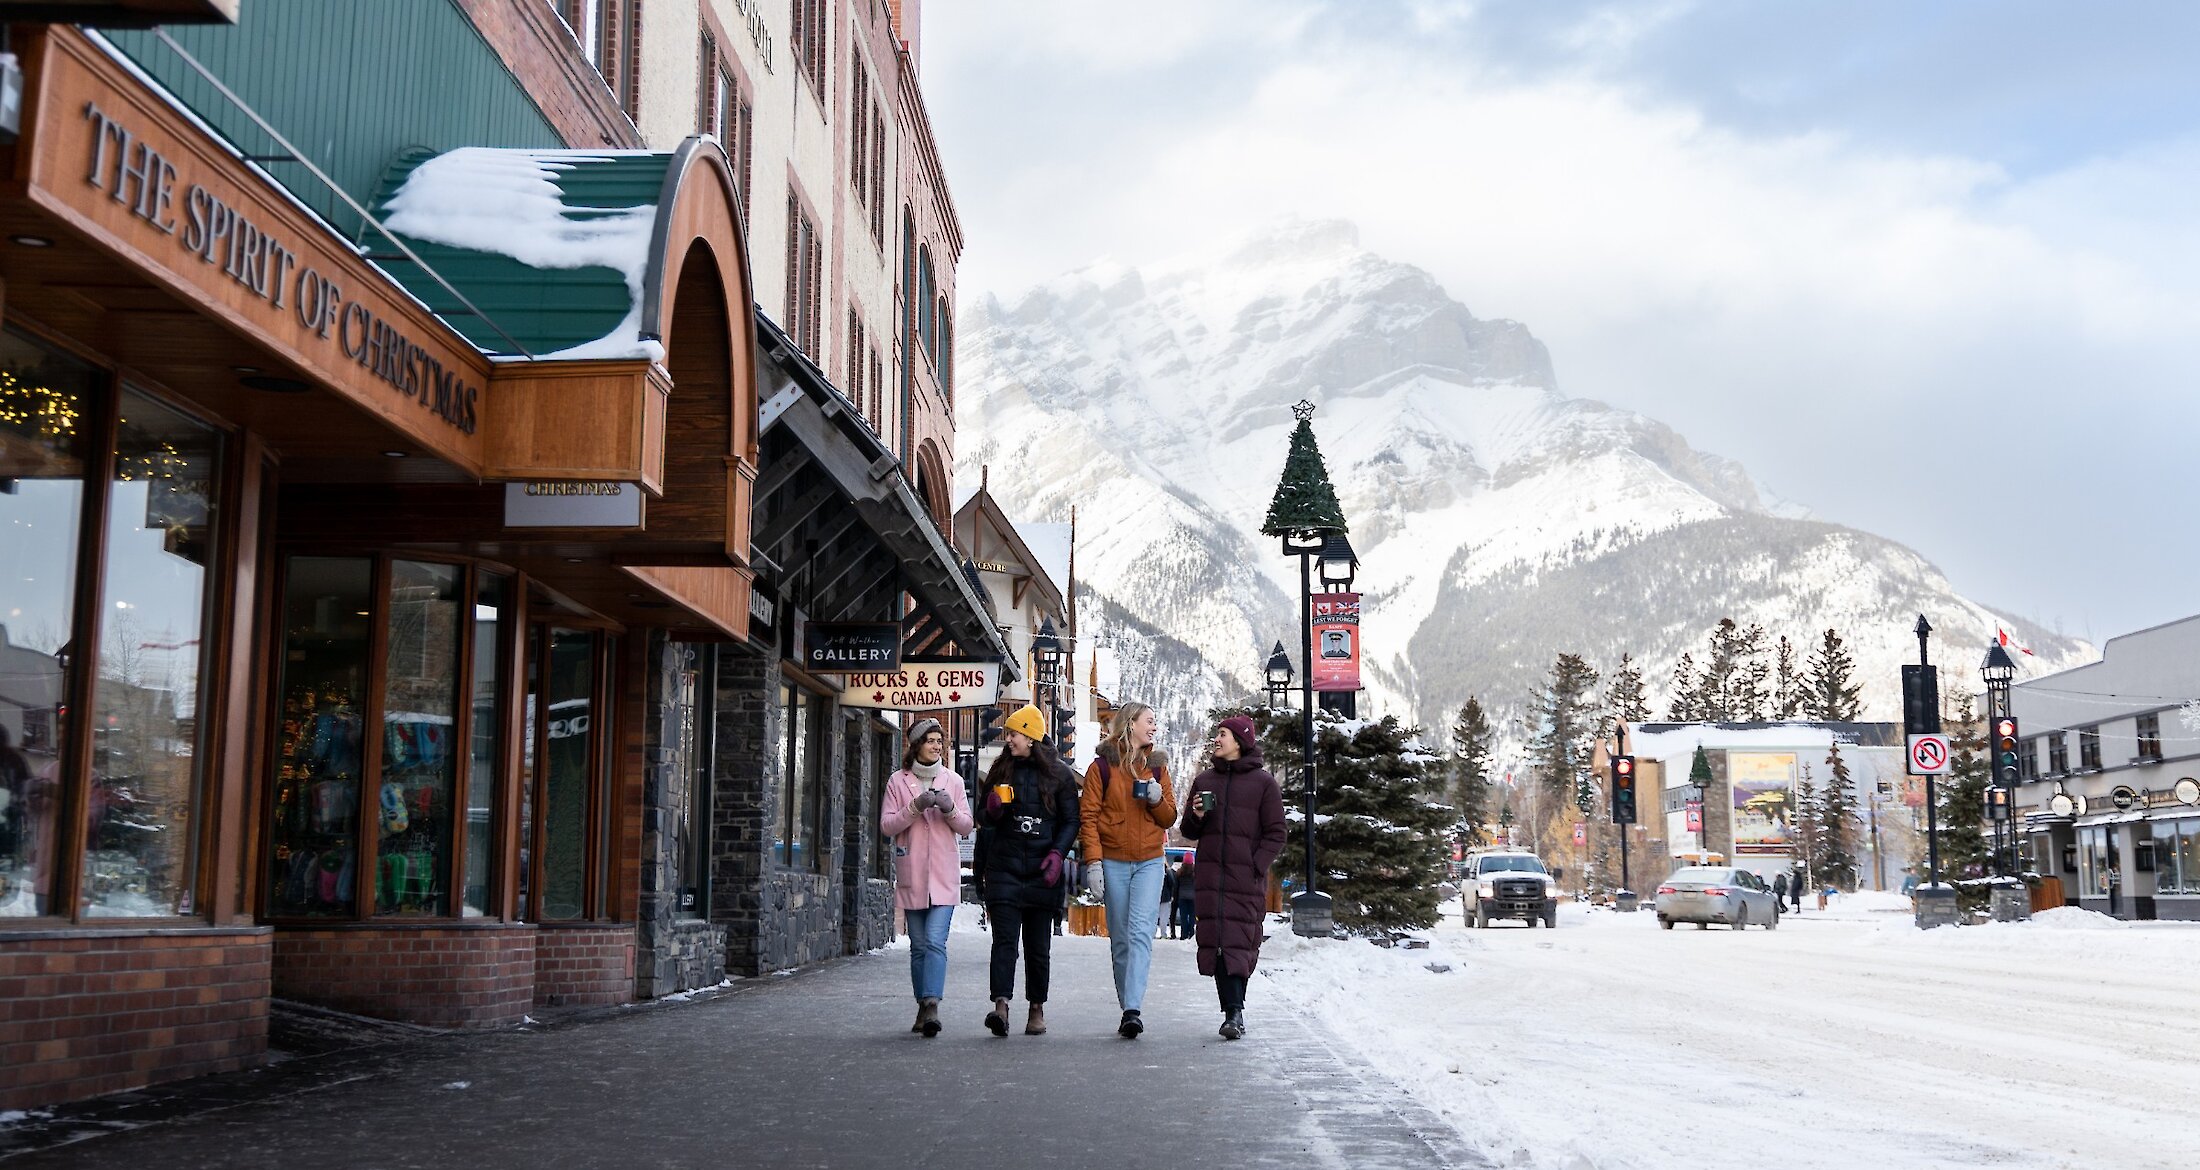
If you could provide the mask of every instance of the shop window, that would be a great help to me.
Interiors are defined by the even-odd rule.
[[[2100,825],[2079,830],[2080,891],[2083,896],[2106,897],[2108,892],[2108,871],[2110,867],[2108,840],[2109,829]]]
[[[2136,717],[2137,756],[2140,760],[2160,762],[2163,756],[2159,714],[2149,714]]]
[[[97,369],[44,348],[15,333],[0,333],[0,532],[5,534],[9,570],[0,574],[0,758],[0,917],[32,917],[67,913],[54,905],[58,818],[66,783],[77,767],[66,750],[72,729],[64,724],[82,657],[72,653],[79,621],[77,572],[92,428],[102,379]]]
[[[2080,767],[2085,770],[2096,771],[2102,769],[2101,740],[2098,725],[2078,728],[2080,752]]]
[[[2067,739],[2063,733],[2057,732],[2046,737],[2049,751],[2049,770],[2051,774],[2060,775],[2069,773]]]
[[[667,652],[686,658],[687,666],[676,675],[663,734],[669,754],[664,782],[665,817],[671,873],[668,887],[675,897],[675,913],[684,918],[708,917],[709,818],[711,761],[715,755],[713,700],[715,692],[716,648],[708,644],[688,646],[674,643]]]
[[[2156,821],[2151,823],[2151,847],[2157,894],[2181,893],[2180,867],[2178,855],[2179,825],[2173,821]]]
[[[798,688],[782,684],[779,695],[782,713],[782,750],[781,807],[774,848],[775,860],[784,867],[812,872],[822,871],[821,837],[823,758],[829,747],[825,722],[826,699]]]
[[[883,730],[872,733],[873,769],[875,780],[866,815],[866,841],[870,850],[869,877],[890,881],[893,877],[892,843],[882,835],[881,824],[884,798],[888,782],[899,768],[895,733]]]
[[[304,555],[287,558],[283,591],[283,652],[265,903],[270,918],[484,917],[495,913],[498,793],[503,769],[508,609],[514,597],[511,577],[464,564],[402,559]]]
[[[2188,894],[2200,894],[2200,818],[2179,821],[2176,850],[2178,867],[2182,877],[2180,892]]]
[[[597,653],[597,636],[593,631],[552,627],[546,636],[545,685],[538,714],[542,735],[538,801],[541,812],[540,894],[535,909],[539,921],[582,920],[588,913],[588,892],[591,786],[593,776]]]

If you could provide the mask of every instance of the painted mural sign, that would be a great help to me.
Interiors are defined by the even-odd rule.
[[[1796,806],[1793,792],[1798,761],[1793,753],[1729,752],[1728,767],[1733,809],[1733,839],[1735,855],[1787,855],[1793,851]]]
[[[1354,593],[1316,593],[1310,599],[1314,646],[1312,678],[1314,690],[1321,692],[1357,692],[1360,688],[1360,623],[1361,595]]]

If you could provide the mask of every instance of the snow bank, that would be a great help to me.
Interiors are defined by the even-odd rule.
[[[471,147],[445,152],[418,165],[387,203],[384,225],[391,231],[428,242],[507,256],[533,268],[562,270],[604,266],[622,273],[630,296],[629,312],[611,332],[598,339],[536,357],[547,360],[665,358],[661,342],[639,338],[643,277],[657,208],[654,204],[613,210],[570,207],[563,203],[557,175],[588,165],[611,161],[622,152],[551,150],[532,151]]]

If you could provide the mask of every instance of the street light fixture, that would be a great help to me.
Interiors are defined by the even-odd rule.
[[[1265,672],[1269,705],[1273,708],[1281,708],[1287,703],[1294,676],[1294,672],[1289,655],[1280,640],[1275,643],[1274,648],[1266,663]]]
[[[1032,650],[1036,686],[1041,693],[1033,698],[1045,700],[1033,703],[1047,716],[1051,740],[1058,705],[1056,692],[1060,684],[1065,654],[1051,617],[1045,617],[1032,641]]]
[[[1324,589],[1331,592],[1350,592],[1354,583],[1359,562],[1348,538],[1343,531],[1326,534],[1319,555],[1319,576]]]

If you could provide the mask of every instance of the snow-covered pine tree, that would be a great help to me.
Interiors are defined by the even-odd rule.
[[[1810,765],[1805,762],[1800,770],[1798,783],[1792,799],[1793,829],[1797,856],[1803,863],[1807,874],[1814,878],[1823,873],[1824,841],[1823,828],[1819,820],[1820,797]]]
[[[1858,883],[1856,796],[1850,769],[1836,742],[1832,744],[1825,762],[1829,769],[1829,779],[1820,794],[1817,819],[1821,836],[1819,873],[1821,880],[1831,882],[1844,891],[1854,892]]]
[[[1804,688],[1794,644],[1783,634],[1777,641],[1775,653],[1773,704],[1775,719],[1790,720],[1800,717],[1804,700]]]
[[[1425,928],[1435,923],[1447,849],[1445,836],[1458,814],[1443,798],[1444,775],[1440,758],[1418,743],[1419,729],[1403,725],[1392,715],[1373,721],[1347,720],[1323,711],[1316,718],[1316,846],[1322,877],[1319,888],[1333,897],[1335,921],[1349,929],[1366,932]],[[1271,761],[1298,759],[1303,728],[1298,712],[1279,711],[1266,727],[1262,748]],[[1303,812],[1286,800],[1291,830],[1278,871],[1293,876],[1305,873]]]
[[[1603,704],[1608,720],[1632,724],[1646,721],[1649,717],[1649,709],[1645,694],[1643,677],[1639,666],[1633,662],[1631,654],[1623,653],[1621,661],[1608,678]]]
[[[1530,743],[1529,760],[1536,770],[1546,793],[1567,805],[1577,804],[1585,790],[1591,754],[1591,740],[1598,723],[1591,695],[1599,679],[1598,672],[1579,654],[1559,653],[1548,679],[1532,698],[1539,731]]]
[[[1728,705],[1732,719],[1743,721],[1763,721],[1774,699],[1771,681],[1771,666],[1766,660],[1765,629],[1754,623],[1738,634],[1735,640],[1736,662]]]
[[[1935,782],[1938,805],[1939,853],[1943,881],[1957,883],[1959,906],[1967,909],[1983,907],[1988,898],[1983,880],[1987,875],[1987,845],[1983,830],[1986,816],[1986,790],[1990,772],[1982,726],[1977,717],[1972,695],[1959,687],[1951,714],[1943,718],[1950,743],[1950,772]]]
[[[1836,630],[1829,627],[1822,635],[1821,645],[1810,655],[1802,703],[1803,713],[1811,720],[1844,722],[1857,720],[1861,711],[1861,686],[1850,681],[1856,666]]]
[[[1477,846],[1488,844],[1487,826],[1490,820],[1491,779],[1489,771],[1494,745],[1494,731],[1478,696],[1470,696],[1455,718],[1450,733],[1450,757],[1451,796],[1468,843]]]
[[[1695,687],[1701,712],[1698,718],[1726,722],[1740,717],[1734,712],[1733,702],[1737,675],[1743,666],[1741,651],[1741,632],[1732,618],[1722,618],[1708,635],[1705,661]]]
[[[1667,717],[1670,722],[1689,722],[1704,719],[1701,695],[1698,689],[1698,674],[1692,653],[1682,652],[1675,666]]]

